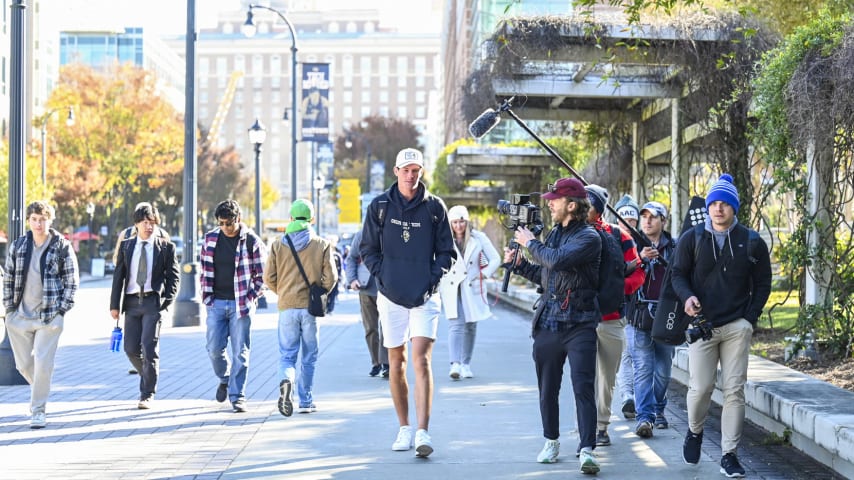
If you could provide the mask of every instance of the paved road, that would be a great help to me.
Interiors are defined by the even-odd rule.
[[[581,477],[575,457],[574,411],[567,382],[562,401],[562,452],[559,464],[543,465],[534,462],[542,441],[527,315],[496,306],[497,319],[480,323],[473,367],[475,379],[452,382],[447,376],[446,323],[441,322],[434,358],[436,392],[431,427],[435,453],[427,459],[416,459],[413,452],[391,452],[390,445],[398,431],[386,381],[366,376],[369,369],[355,295],[342,293],[335,313],[321,321],[321,350],[315,382],[317,413],[284,418],[277,412],[276,342],[276,313],[271,310],[260,313],[253,325],[252,352],[248,389],[249,411],[240,415],[213,400],[216,384],[204,349],[204,327],[163,328],[161,344],[161,378],[154,410],[137,410],[138,376],[128,375],[125,355],[107,350],[112,325],[107,310],[108,282],[104,280],[84,284],[76,308],[69,313],[58,356],[45,430],[29,429],[28,386],[0,386],[0,479],[126,478],[131,479],[201,478],[376,479],[559,479]],[[613,445],[596,449],[603,466],[599,478],[718,479],[719,435],[710,426],[700,466],[686,466],[681,459],[681,443],[685,428],[682,394],[675,388],[669,414],[673,428],[655,431],[655,438],[643,441],[632,433],[634,424],[613,416],[611,431]],[[838,479],[824,468],[789,447],[758,445],[766,434],[750,428],[742,455],[751,479]]]

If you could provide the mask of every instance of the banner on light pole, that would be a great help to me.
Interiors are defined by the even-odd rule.
[[[328,142],[329,136],[329,63],[305,63],[302,70],[302,98],[300,110],[300,115],[302,126],[301,136],[303,141]]]

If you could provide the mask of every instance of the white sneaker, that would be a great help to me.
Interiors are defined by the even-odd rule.
[[[44,412],[36,412],[32,415],[30,427],[32,429],[40,429],[46,427],[46,416]]]
[[[416,457],[421,457],[423,458],[429,456],[433,451],[432,443],[431,438],[427,430],[421,429],[417,429],[415,437]]]
[[[580,464],[580,469],[582,473],[587,474],[597,474],[600,470],[600,465],[593,452],[590,448],[583,448],[580,452],[579,460]]]
[[[473,378],[473,373],[469,364],[462,364],[461,367],[461,374],[462,378]]]
[[[407,425],[408,426],[400,426],[399,432],[395,441],[392,445],[392,451],[405,451],[409,450],[412,446],[412,431],[411,427]]]
[[[460,378],[461,372],[461,365],[455,362],[451,364],[451,366],[449,374],[450,378],[457,380]]]
[[[546,440],[545,444],[543,448],[537,457],[537,461],[540,463],[553,463],[557,462],[559,454],[559,447],[560,445],[558,440]]]

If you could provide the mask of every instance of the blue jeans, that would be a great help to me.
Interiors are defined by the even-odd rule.
[[[629,324],[626,328],[626,335],[633,361],[635,406],[637,414],[637,422],[647,421],[654,422],[656,414],[662,414],[667,403],[666,395],[671,375],[673,351],[675,347],[654,341],[651,336],[650,332],[637,329]]]
[[[278,332],[280,359],[278,369],[278,378],[291,380],[292,385],[296,383],[300,407],[307,407],[313,405],[313,380],[319,345],[319,330],[316,322],[316,318],[308,313],[307,309],[288,309],[279,312]],[[295,383],[296,369],[296,364],[301,349],[302,351],[299,381]]]
[[[245,389],[250,356],[250,330],[254,307],[248,316],[240,317],[237,305],[235,300],[228,300],[214,299],[213,305],[206,307],[207,314],[206,323],[207,330],[206,335],[207,344],[206,348],[212,363],[215,375],[219,378],[221,383],[228,383],[228,395],[231,402],[245,398]],[[231,339],[230,360],[226,352],[228,345],[229,338]]]

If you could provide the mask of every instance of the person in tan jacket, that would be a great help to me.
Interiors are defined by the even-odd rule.
[[[319,346],[319,332],[315,317],[308,312],[309,288],[298,267],[294,256],[298,256],[309,283],[318,283],[329,292],[338,280],[332,253],[333,248],[329,242],[316,234],[311,226],[315,218],[311,203],[302,199],[295,200],[290,209],[291,221],[287,226],[285,235],[275,240],[271,246],[267,266],[264,271],[264,280],[268,287],[277,294],[279,315],[278,328],[279,350],[281,354],[278,366],[278,373],[280,393],[278,408],[281,414],[289,418],[293,412],[293,388],[296,378],[296,363],[302,345],[302,361],[297,391],[299,399],[299,413],[311,413],[317,410],[313,400],[313,381]]]

